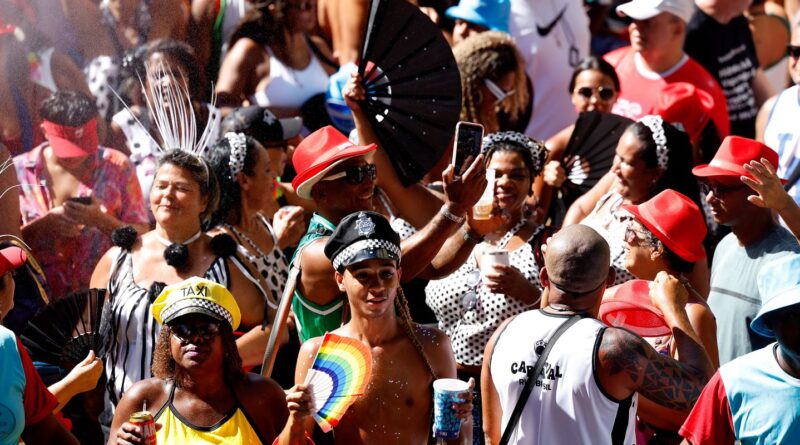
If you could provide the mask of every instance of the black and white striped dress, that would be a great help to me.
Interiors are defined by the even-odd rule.
[[[132,254],[129,250],[122,249],[113,266],[109,282],[109,287],[112,316],[112,337],[105,367],[108,383],[109,395],[113,405],[117,404],[125,391],[138,381],[152,377],[151,367],[155,345],[161,326],[156,322],[151,313],[151,302],[147,290],[134,282]],[[204,278],[212,280],[228,288],[230,275],[225,257],[217,257],[206,272]]]

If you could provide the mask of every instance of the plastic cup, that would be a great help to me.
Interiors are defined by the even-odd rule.
[[[486,220],[490,218],[493,209],[494,193],[495,171],[494,169],[487,169],[486,172],[487,185],[481,197],[473,207],[473,218],[477,220]]]
[[[457,417],[452,405],[463,401],[460,395],[470,389],[468,383],[457,379],[446,378],[444,379],[438,379],[433,383],[434,393],[434,414],[433,431],[434,437],[438,439],[449,440],[455,439],[459,437],[462,420]]]
[[[495,250],[484,252],[481,257],[481,270],[482,278],[485,280],[486,275],[494,272],[494,265],[496,264],[509,265],[509,253],[505,250]]]

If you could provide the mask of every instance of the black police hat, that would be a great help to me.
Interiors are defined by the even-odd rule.
[[[377,213],[369,211],[362,211],[345,216],[327,242],[324,249],[325,254],[331,261],[335,270],[340,272],[350,265],[369,259],[387,259],[400,262],[400,237],[392,228],[388,220],[383,216]]]
[[[279,143],[292,138],[299,134],[303,124],[302,118],[297,117],[278,119],[269,109],[259,106],[250,106],[235,108],[221,123],[222,134],[229,132],[240,132],[255,139],[261,143]]]

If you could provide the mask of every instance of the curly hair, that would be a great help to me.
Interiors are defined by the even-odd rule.
[[[226,222],[235,225],[239,224],[241,217],[241,191],[237,179],[231,173],[230,163],[231,143],[229,139],[222,137],[203,155],[207,161],[219,182],[220,192],[220,200],[217,210],[213,212],[208,222],[208,228],[216,227]],[[254,167],[257,161],[257,151],[264,148],[255,139],[249,136],[245,136],[246,144],[246,152],[242,173],[252,177],[254,171]]]
[[[232,35],[230,39],[229,47],[232,47],[240,38],[248,38],[262,45],[270,46],[274,43],[282,44],[284,38],[283,31],[288,26],[286,21],[288,2],[287,0],[267,0],[260,3],[246,14]],[[270,11],[270,6],[274,7]]]
[[[207,198],[207,206],[200,215],[200,222],[204,224],[215,211],[219,202],[220,190],[216,175],[212,173],[205,160],[194,154],[178,149],[173,149],[161,155],[158,159],[156,173],[164,164],[170,164],[188,171],[199,185],[200,189],[201,195]]]
[[[485,99],[480,91],[486,79],[496,82],[509,73],[514,73],[514,93],[499,104],[500,108],[508,114],[513,125],[526,108],[529,101],[527,78],[524,71],[525,64],[512,38],[507,34],[501,32],[487,31],[469,37],[455,46],[453,50],[460,72],[462,84],[462,103],[460,120],[480,123],[490,129],[499,129],[496,113],[480,115],[479,104]]]
[[[153,376],[164,380],[172,379],[178,387],[184,387],[185,377],[176,372],[176,362],[172,355],[170,343],[170,338],[172,334],[170,325],[166,324],[161,327],[153,354],[152,371]],[[242,368],[242,361],[238,351],[233,333],[230,325],[223,322],[218,326],[220,326],[219,334],[222,342],[222,346],[224,354],[223,366],[222,370],[226,381],[231,382],[244,379],[245,374]]]

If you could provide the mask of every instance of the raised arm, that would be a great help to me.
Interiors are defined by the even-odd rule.
[[[665,407],[678,410],[689,410],[698,398],[705,384],[714,372],[714,368],[699,338],[692,328],[685,310],[687,291],[677,279],[660,271],[651,290],[651,300],[663,312],[666,323],[671,327],[680,362],[657,352],[642,338],[624,329],[609,328],[604,331],[595,359],[601,385],[608,394],[617,399],[624,399],[637,392]]]
[[[753,204],[761,207],[770,208],[777,212],[791,232],[800,240],[800,208],[784,188],[776,173],[775,168],[766,158],[762,158],[761,162],[753,161],[744,165],[745,169],[754,176],[755,180],[742,176],[741,181],[757,192],[757,196],[749,196],[748,200]]]

